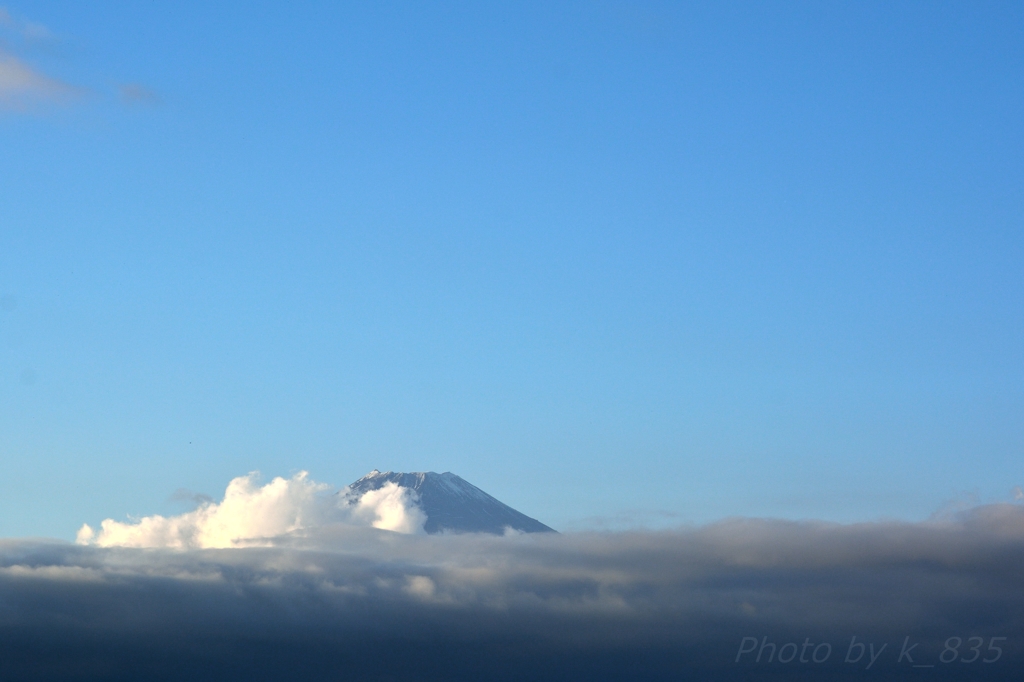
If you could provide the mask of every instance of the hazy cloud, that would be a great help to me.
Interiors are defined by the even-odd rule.
[[[4,7],[0,7],[0,111],[30,112],[46,105],[64,105],[81,98],[88,90],[65,82],[26,62],[25,55],[40,52],[52,52],[51,48],[61,42],[56,35],[45,25],[17,16]],[[160,96],[151,89],[139,83],[120,83],[116,87],[119,98],[124,104],[156,106],[162,103]]]
[[[12,33],[19,39],[28,42],[36,42],[51,41],[55,39],[54,34],[44,25],[14,15],[5,7],[0,7],[0,28]]]
[[[118,86],[119,93],[122,101],[127,104],[138,104],[154,106],[162,103],[162,100],[157,93],[146,87],[137,83],[126,83]]]
[[[187,503],[195,507],[212,503],[213,499],[209,496],[201,493],[196,493],[190,490],[183,488],[179,488],[169,496],[168,501],[173,502]]]
[[[81,98],[86,90],[63,81],[28,63],[23,56],[27,53],[38,52],[41,47],[45,52],[60,40],[44,25],[19,16],[0,6],[0,110],[23,112],[34,110],[43,105],[58,105],[67,104]]]
[[[29,41],[51,41],[56,38],[51,31],[45,26],[41,24],[33,22],[24,22],[21,28],[24,38]]]
[[[45,74],[37,70],[10,54],[0,50],[0,110],[24,111],[42,103],[66,103],[80,96],[81,90]]]

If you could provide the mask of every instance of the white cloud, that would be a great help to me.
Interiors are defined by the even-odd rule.
[[[271,538],[335,523],[363,526],[409,534],[422,532],[426,516],[418,507],[414,492],[391,483],[356,500],[340,495],[327,495],[330,486],[309,480],[307,472],[301,472],[289,479],[278,477],[263,486],[258,485],[258,474],[254,472],[234,479],[228,484],[223,501],[203,503],[194,511],[171,517],[152,515],[128,523],[107,519],[102,522],[98,532],[86,523],[75,537],[78,544],[108,547],[169,548],[173,549],[222,548],[245,546],[269,546]]]
[[[407,534],[423,532],[423,527],[427,517],[418,506],[414,491],[399,486],[391,481],[379,489],[366,492],[359,500],[354,511],[355,518],[366,520],[375,528],[394,531]]]
[[[329,487],[310,481],[305,471],[289,479],[278,477],[261,488],[257,483],[258,474],[254,473],[233,479],[226,488],[224,499],[219,503],[208,503],[191,512],[172,517],[148,516],[129,524],[108,519],[104,520],[98,533],[86,524],[78,533],[79,544],[95,544],[102,547],[120,546],[133,547],[198,548],[221,548],[252,544],[265,544],[265,539],[297,530],[319,522],[325,505],[318,495]]]

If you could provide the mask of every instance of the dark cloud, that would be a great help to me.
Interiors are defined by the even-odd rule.
[[[1024,507],[995,504],[929,523],[825,524],[742,519],[678,531],[508,536],[414,536],[336,524],[278,540],[273,547],[190,551],[91,547],[14,540],[0,542],[0,679],[65,679],[670,680],[771,680],[1014,679],[1024,667]],[[911,648],[912,663],[897,661],[904,644]]]

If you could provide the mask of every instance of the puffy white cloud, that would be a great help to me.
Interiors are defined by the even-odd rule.
[[[392,482],[388,482],[379,489],[368,491],[359,498],[354,511],[355,518],[366,520],[375,528],[405,533],[422,533],[427,517],[417,505],[414,491],[408,488],[403,488]]]
[[[271,545],[271,538],[319,527],[331,523],[346,523],[405,533],[421,533],[426,517],[418,507],[411,491],[391,483],[354,500],[344,494],[329,494],[330,486],[312,481],[304,471],[288,479],[277,477],[261,487],[256,472],[233,479],[228,485],[222,501],[203,503],[193,511],[170,517],[154,515],[128,522],[105,519],[97,531],[87,524],[82,526],[76,538],[78,543],[107,547],[192,549]]]

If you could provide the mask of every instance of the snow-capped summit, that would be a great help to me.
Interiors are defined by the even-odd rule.
[[[453,473],[417,472],[408,473],[396,472],[382,472],[374,468],[369,474],[349,485],[350,495],[357,499],[367,492],[378,489],[390,482],[412,490],[417,494],[419,507],[428,518],[423,527],[427,534],[479,532],[502,534],[509,528],[522,532],[556,532],[551,528],[511,508]]]

